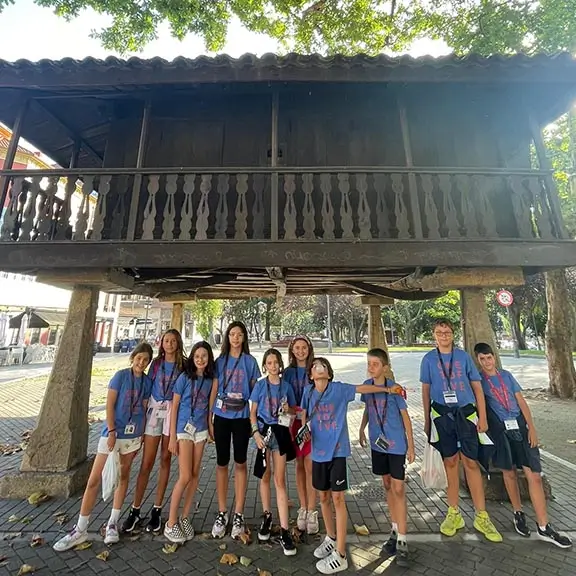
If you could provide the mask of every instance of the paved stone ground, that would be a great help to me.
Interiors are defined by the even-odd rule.
[[[350,551],[354,569],[364,573],[401,574],[405,573],[448,574],[478,574],[576,574],[576,553],[556,550],[540,543],[533,544],[510,537],[510,506],[506,503],[490,503],[488,509],[495,523],[506,535],[506,543],[495,546],[478,540],[473,533],[472,523],[473,515],[470,500],[463,493],[462,510],[469,528],[454,541],[446,542],[435,536],[446,508],[444,493],[425,493],[418,476],[420,459],[408,469],[409,532],[414,535],[413,553],[414,567],[408,573],[378,558],[377,553],[389,525],[382,486],[370,471],[370,454],[358,445],[355,437],[362,413],[362,404],[352,403],[348,415],[353,451],[349,464],[350,490],[347,497],[349,532],[353,534],[353,524],[365,524],[372,533],[370,537],[351,536]],[[226,574],[237,570],[256,574],[255,566],[274,573],[306,574],[315,572],[311,554],[312,543],[303,547],[295,561],[284,559],[278,547],[253,545],[247,549],[228,541],[229,551],[243,553],[255,561],[251,567],[225,567],[216,565],[222,553],[217,543],[200,538],[171,555],[162,553],[162,537],[145,543],[126,541],[113,548],[107,565],[94,557],[104,547],[97,541],[91,550],[55,555],[47,545],[32,549],[28,542],[32,534],[41,533],[49,544],[66,528],[72,525],[79,511],[80,498],[50,501],[35,509],[25,501],[0,500],[0,532],[15,540],[0,542],[0,556],[8,555],[9,566],[3,566],[0,559],[0,574],[15,574],[19,565],[25,562],[42,569],[41,574],[63,574],[67,570],[75,574],[114,573],[165,574],[168,569],[184,573],[195,571],[208,574]],[[0,441],[17,440],[23,430],[32,428],[44,393],[45,377],[26,381],[26,395],[22,393],[23,382],[0,387]],[[575,467],[551,457],[544,457],[544,468],[551,481],[555,498],[550,504],[551,517],[559,530],[576,531],[576,509],[573,496],[576,490]],[[194,524],[197,531],[209,533],[217,507],[215,492],[215,452],[212,444],[206,450],[200,481],[200,491]],[[407,384],[410,412],[413,419],[418,455],[422,454],[424,443],[417,371],[420,357],[414,353],[393,360],[398,379]],[[91,401],[93,415],[101,414],[107,381],[122,359],[100,363],[93,374]],[[339,379],[357,382],[363,378],[363,357],[355,358],[336,356],[331,358]],[[261,512],[256,478],[250,477],[245,511],[247,522],[253,526],[258,523]],[[96,538],[109,513],[109,506],[100,501],[94,510],[90,529]],[[542,382],[542,372],[532,363],[512,368],[517,372],[524,366],[523,383],[538,385]],[[0,475],[18,467],[22,454],[0,457]],[[142,510],[147,514],[156,486],[156,476],[154,472]],[[297,508],[293,466],[289,466],[288,477],[289,495]],[[89,449],[95,451],[101,424],[95,422],[91,427]],[[58,513],[65,514],[70,520],[61,527],[54,516]],[[177,463],[174,461],[168,494],[177,475]],[[127,505],[131,501],[134,485],[132,481],[127,498]],[[136,460],[133,478],[140,463]],[[19,520],[7,522],[12,515]],[[527,515],[534,516],[528,505]],[[545,558],[545,569],[539,564]]]

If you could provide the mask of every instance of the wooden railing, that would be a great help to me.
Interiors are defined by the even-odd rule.
[[[509,170],[405,168],[392,167],[372,168],[282,168],[144,169],[56,170],[46,171],[0,171],[0,177],[9,178],[8,203],[0,230],[0,242],[17,242],[138,240],[191,241],[221,240],[324,241],[367,241],[381,239],[548,239],[561,238],[561,216],[555,212],[549,186],[550,174],[546,172]],[[271,214],[271,206],[278,206],[277,213]]]

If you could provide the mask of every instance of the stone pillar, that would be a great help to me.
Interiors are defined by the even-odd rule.
[[[172,308],[171,327],[176,329],[182,333],[183,328],[184,312],[184,304],[180,302],[176,302],[172,304]]]
[[[36,427],[32,434],[21,464],[20,473],[6,476],[0,481],[0,497],[26,497],[33,492],[41,491],[50,495],[68,497],[85,486],[92,463],[87,457],[88,435],[89,431],[88,416],[96,312],[98,303],[98,287],[76,286],[73,291],[64,330],[46,390]]]
[[[382,321],[381,310],[381,305],[392,305],[394,300],[385,298],[368,296],[361,299],[362,304],[368,307],[368,349],[375,348],[380,348],[388,352],[388,347],[385,332]],[[394,379],[394,375],[390,365],[387,377]]]
[[[480,288],[469,288],[461,290],[462,329],[465,349],[475,360],[473,350],[476,343],[481,342],[488,343],[493,349],[495,353],[498,365],[500,367],[500,361],[497,344],[490,320],[485,300],[484,290]]]

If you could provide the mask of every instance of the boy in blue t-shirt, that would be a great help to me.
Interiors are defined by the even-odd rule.
[[[459,461],[463,463],[466,478],[476,512],[474,527],[491,542],[502,542],[502,537],[486,513],[484,488],[479,463],[481,445],[492,444],[486,433],[488,427],[485,400],[478,371],[470,355],[463,350],[454,347],[454,331],[451,321],[440,319],[434,322],[433,332],[437,347],[426,354],[422,360],[420,370],[425,428],[429,441],[442,455],[447,478],[448,514],[439,529],[444,536],[453,536],[466,525],[459,509]]]
[[[360,444],[365,448],[366,444],[365,427],[368,425],[372,459],[372,469],[374,474],[382,477],[392,524],[392,530],[389,538],[382,550],[389,555],[396,555],[396,564],[405,567],[409,565],[406,539],[407,525],[407,509],[405,493],[405,464],[414,462],[415,454],[412,427],[405,399],[400,395],[363,395],[360,400],[366,404],[359,433]],[[372,377],[364,383],[385,387],[394,387],[394,382],[386,378],[385,371],[389,364],[388,354],[383,349],[375,348],[368,351],[368,374]]]
[[[384,387],[365,384],[358,386],[333,381],[334,375],[330,362],[323,358],[315,358],[310,369],[309,375],[315,386],[305,388],[301,403],[302,413],[302,428],[298,435],[303,442],[309,434],[311,438],[312,450],[312,485],[319,492],[322,512],[327,534],[324,540],[314,552],[314,556],[319,559],[316,565],[317,570],[324,574],[331,574],[348,569],[346,553],[347,510],[344,496],[348,487],[346,463],[346,459],[351,453],[347,421],[347,405],[354,400],[356,393],[367,394],[380,393],[399,394],[403,389],[398,385]],[[331,504],[335,506],[336,526],[334,522]]]
[[[521,468],[524,472],[529,485],[529,493],[537,519],[537,535],[539,539],[549,542],[561,548],[568,548],[573,544],[567,536],[556,531],[548,521],[546,501],[542,483],[540,458],[537,434],[530,410],[522,394],[522,389],[512,374],[505,370],[498,370],[495,357],[492,349],[487,343],[477,343],[474,352],[482,369],[482,385],[487,402],[489,429],[497,449],[492,459],[494,466],[502,470],[505,484],[514,512],[514,528],[521,536],[529,537],[530,533],[522,507],[518,485],[516,469]]]

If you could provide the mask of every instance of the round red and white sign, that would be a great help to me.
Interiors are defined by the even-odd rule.
[[[510,291],[506,290],[500,290],[496,295],[496,299],[499,304],[504,307],[508,307],[512,305],[514,301],[513,295]]]

